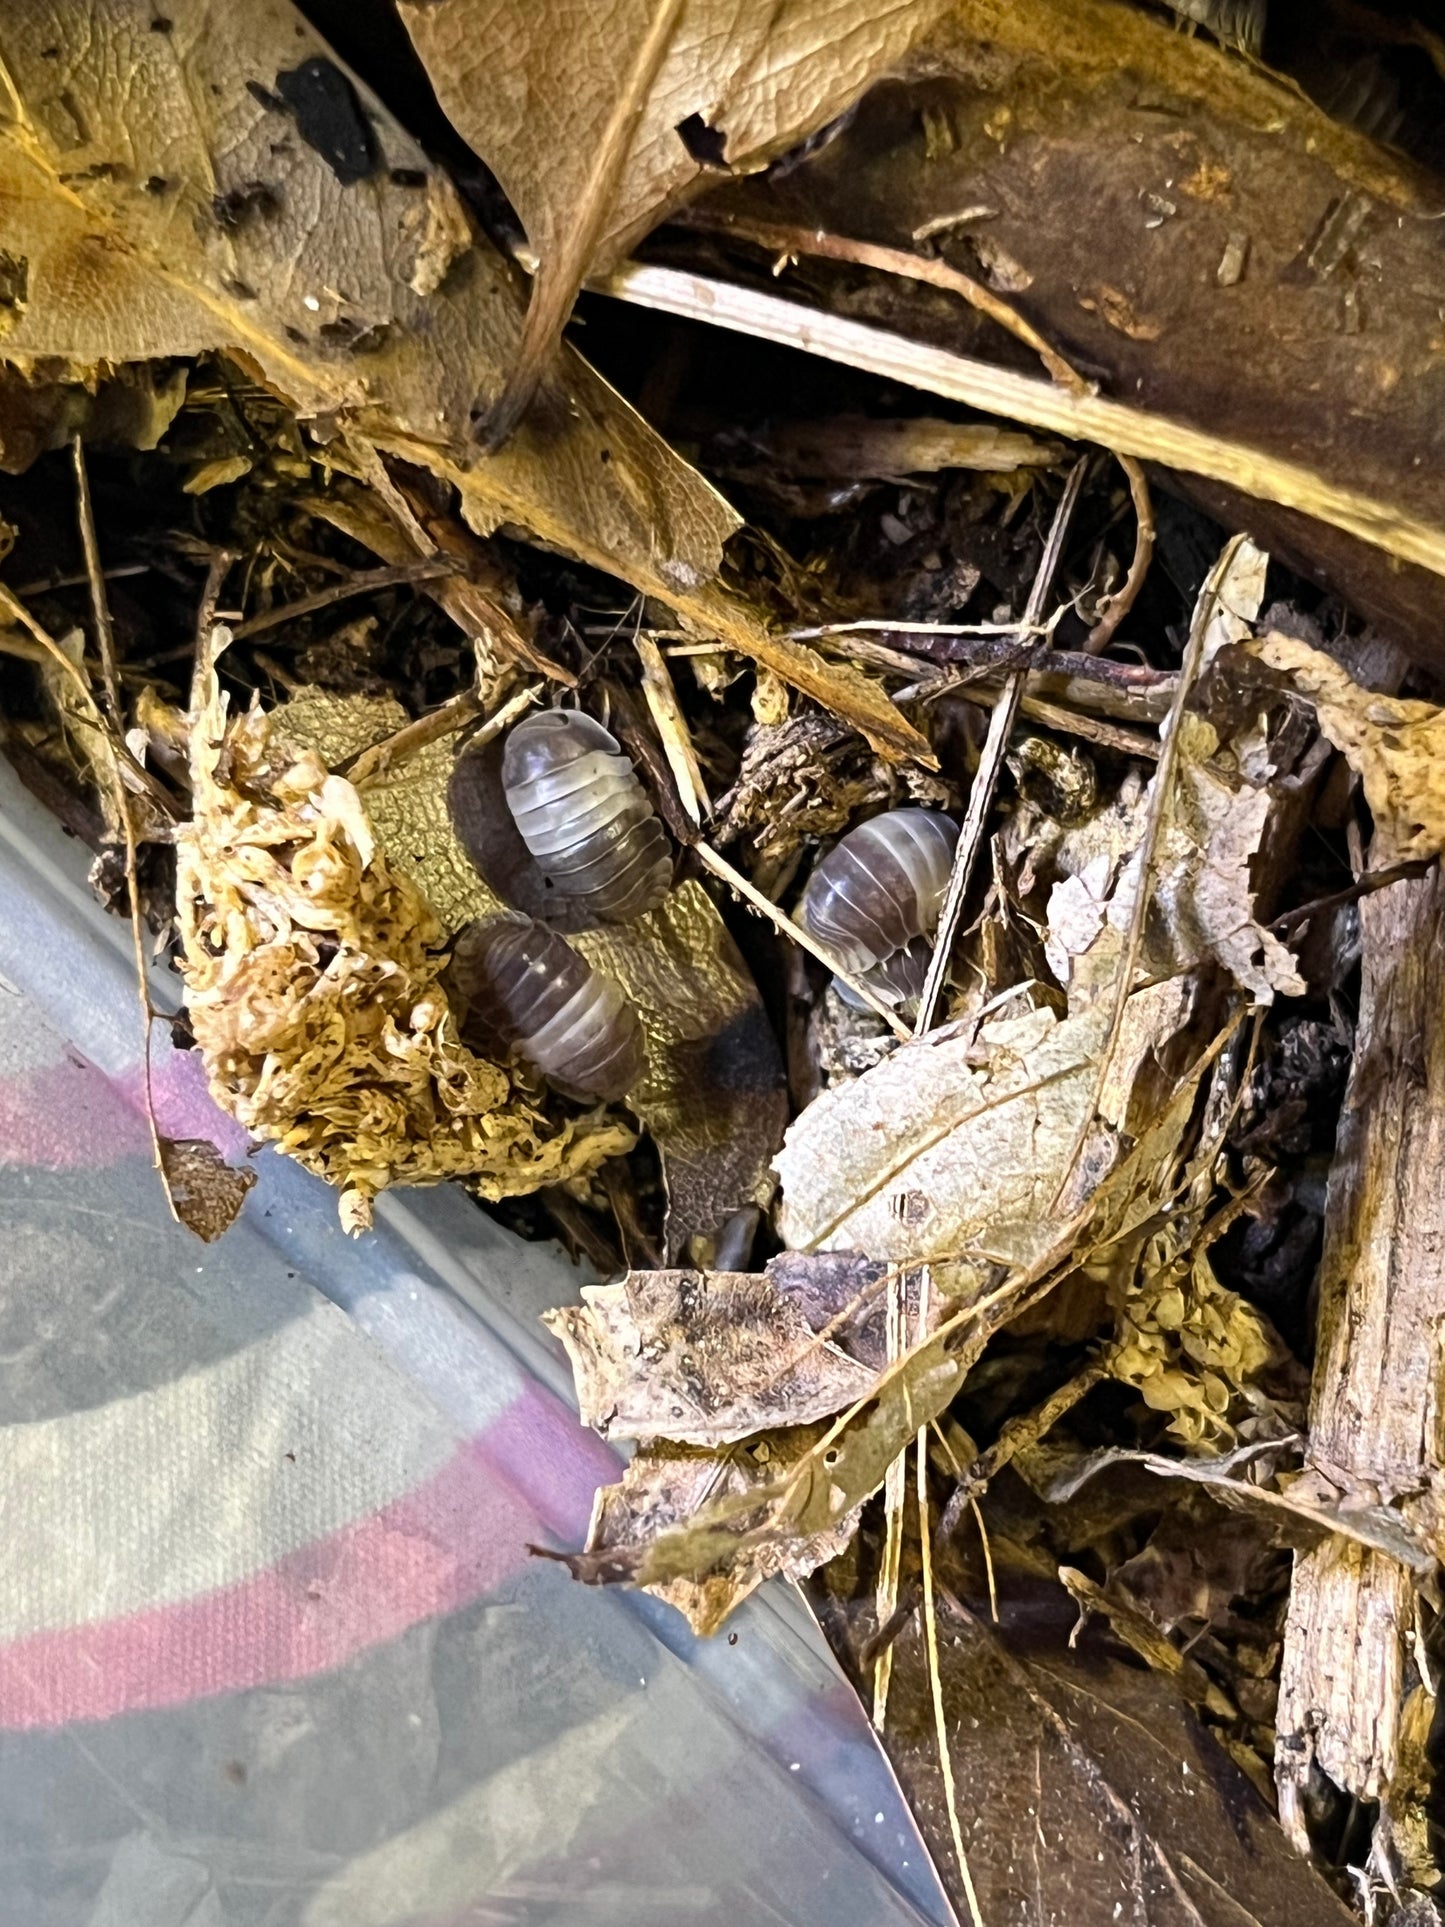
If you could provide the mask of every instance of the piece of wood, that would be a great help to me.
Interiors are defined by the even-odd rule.
[[[1426,1540],[1439,1544],[1441,1322],[1445,1309],[1445,882],[1438,868],[1362,899],[1363,975],[1356,1050],[1329,1185],[1306,1479],[1338,1502],[1392,1503]],[[1314,1766],[1361,1800],[1383,1800],[1387,1821],[1398,1762],[1401,1708],[1414,1685],[1414,1584],[1402,1565],[1383,1553],[1337,1538],[1296,1559],[1281,1682],[1276,1769],[1283,1822],[1299,1846],[1306,1845],[1304,1798]]]

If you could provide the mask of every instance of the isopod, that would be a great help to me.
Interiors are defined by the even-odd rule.
[[[671,882],[671,860],[664,831],[636,774],[614,737],[597,721],[578,711],[546,710],[527,717],[510,732],[503,755],[502,782],[507,804],[522,838],[552,890],[585,904],[602,921],[627,922],[644,914],[662,900]]]
[[[641,1021],[613,979],[595,969],[560,936],[533,920],[496,919],[475,921],[458,937],[448,975],[449,987],[466,1007],[462,1037],[485,1048],[498,1043],[511,1049],[545,1075],[562,1092],[575,1097],[619,1100],[640,1081],[646,1065]]]
[[[813,870],[799,909],[799,919],[805,929],[889,1003],[903,1004],[917,997],[921,989],[959,835],[958,825],[940,812],[903,807],[872,818],[848,833]]]

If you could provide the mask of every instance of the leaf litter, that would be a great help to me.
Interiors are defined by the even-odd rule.
[[[1428,1026],[1429,936],[1410,935],[1396,982],[1377,948],[1445,845],[1430,635],[1380,621],[1380,574],[1340,553],[1336,526],[1433,569],[1445,553],[1414,483],[1375,503],[1283,459],[1089,386],[1037,322],[1053,311],[982,201],[937,212],[973,42],[940,8],[706,8],[401,6],[449,122],[403,127],[363,59],[352,73],[282,0],[225,19],[197,0],[160,35],[149,10],[108,0],[85,27],[38,3],[0,28],[12,109],[0,133],[0,180],[15,214],[0,260],[0,667],[5,753],[97,851],[96,888],[182,976],[186,1026],[223,1110],[336,1188],[341,1226],[361,1230],[388,1185],[459,1181],[522,1236],[562,1236],[600,1275],[547,1319],[571,1361],[584,1421],[636,1450],[565,1563],[585,1582],[645,1586],[710,1634],[766,1580],[802,1584],[893,1757],[946,1882],[972,1921],[1031,1917],[1341,1919],[1340,1891],[1419,1897],[1430,1881],[1436,1517],[1429,1447],[1405,1470],[1387,1412],[1350,1430],[1310,1375],[1316,1274],[1336,1284],[1350,1214],[1377,1207],[1333,1139],[1398,1067],[1378,1043]],[[578,708],[613,731],[668,839],[673,876],[656,908],[620,924],[563,895],[508,805],[502,759],[522,716]],[[556,1091],[520,1046],[477,1047],[448,965],[476,920],[542,919],[637,1013],[646,1069],[619,1102]],[[814,866],[863,821],[900,807],[941,811],[966,827],[926,935],[892,990],[808,929],[800,904]],[[1064,90],[1115,42],[1203,115],[1202,52],[1131,11],[1053,28],[1042,0],[1009,22],[987,68],[1045,159],[1053,132],[1018,76],[1042,60]],[[795,193],[832,207],[840,156],[859,153],[864,205],[904,160],[917,174],[914,249],[796,225]],[[171,1208],[203,1239],[224,1235],[254,1180],[206,1143],[155,1139]],[[1262,500],[1305,509],[1274,556],[1142,458],[1245,479]],[[1191,396],[1182,348],[1117,287],[1087,308]],[[609,269],[612,287],[739,330],[728,349],[664,318],[620,325],[578,288]],[[1334,1624],[1363,1684],[1346,1704],[1300,1650],[1303,1625]],[[1345,1384],[1407,1384],[1359,1346],[1330,1300],[1320,1326]],[[777,304],[746,251],[771,242],[803,303]],[[511,200],[440,165],[460,134]],[[1197,1775],[1199,1837],[1155,1788]],[[1257,86],[1292,127],[1291,92],[1261,67]],[[1208,112],[1263,111],[1236,78]],[[1418,1277],[1374,1284],[1420,1318]],[[1366,1844],[1347,1831],[1350,1800],[1378,1803]],[[1324,166],[1357,175],[1356,149],[1326,140]],[[1428,1155],[1426,1116],[1390,1156]],[[123,46],[138,116],[107,51]]]

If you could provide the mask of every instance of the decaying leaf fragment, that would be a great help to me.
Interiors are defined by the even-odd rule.
[[[766,1199],[770,1191],[769,1160],[782,1135],[786,1109],[781,1062],[755,986],[711,899],[695,880],[674,888],[658,908],[633,924],[567,934],[589,963],[621,984],[644,1024],[647,1075],[627,1101],[658,1144],[668,1191],[667,1246],[672,1255],[713,1236],[731,1212]],[[447,804],[456,753],[450,741],[427,745],[367,790],[368,816],[388,860],[417,884],[448,936],[476,918],[502,914],[508,907],[479,875],[457,839]],[[309,687],[296,693],[283,711],[287,733],[313,747],[328,765],[339,764],[392,733],[407,719],[400,705],[389,698],[346,697]]]
[[[193,818],[177,833],[177,896],[188,1012],[215,1100],[244,1126],[341,1189],[341,1219],[352,1231],[366,1227],[375,1195],[387,1185],[466,1177],[488,1196],[511,1195],[588,1170],[633,1142],[625,1126],[601,1116],[553,1125],[515,1091],[506,1072],[462,1047],[439,980],[441,927],[417,887],[380,850],[357,792],[257,707],[233,718],[209,665],[192,722]]]
[[[620,1283],[582,1287],[583,1304],[546,1313],[544,1319],[566,1347],[577,1384],[582,1420],[607,1437],[668,1440],[708,1448],[732,1444],[778,1425],[795,1427],[829,1416],[865,1396],[877,1379],[880,1363],[853,1355],[853,1327],[846,1316],[818,1317],[821,1295],[810,1302],[782,1290],[771,1266],[764,1274],[656,1270],[629,1272]],[[881,1310],[883,1266],[858,1260],[852,1267],[859,1311]]]
[[[804,1537],[766,1535],[739,1547],[728,1563],[700,1564],[690,1556],[688,1522],[709,1508],[747,1509],[751,1492],[772,1481],[815,1448],[823,1432],[821,1427],[803,1427],[746,1442],[719,1452],[659,1441],[638,1450],[619,1483],[597,1493],[585,1551],[562,1557],[576,1578],[588,1583],[638,1582],[683,1613],[697,1634],[709,1636],[756,1587],[774,1574],[797,1579],[843,1551],[857,1524],[851,1514]],[[676,1538],[687,1548],[671,1570],[665,1553],[657,1552]]]
[[[176,1218],[205,1242],[214,1242],[233,1222],[258,1178],[252,1166],[229,1166],[211,1142],[205,1139],[160,1139],[160,1148],[166,1186]]]
[[[1384,843],[1376,852],[1381,868],[1388,861],[1432,858],[1445,851],[1445,711],[1432,703],[1380,694],[1361,688],[1332,657],[1286,635],[1271,633],[1255,641],[1251,650],[1271,667],[1289,675],[1297,688],[1313,700],[1321,731],[1361,777],[1369,806]]]
[[[911,0],[884,9],[866,0],[693,0],[685,7],[632,134],[611,201],[599,257],[610,262],[714,169],[755,170],[845,110],[876,77],[896,65],[944,10],[939,0]],[[495,172],[539,254],[558,249],[588,183],[593,159],[657,9],[653,0],[404,0],[399,8],[449,119]]]

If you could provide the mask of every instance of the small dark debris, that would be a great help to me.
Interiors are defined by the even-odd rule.
[[[235,186],[213,197],[210,207],[219,226],[232,230],[238,229],[257,216],[270,217],[280,211],[280,196],[272,185],[257,180]]]
[[[399,187],[415,189],[425,188],[428,177],[425,170],[405,167],[393,167],[388,174],[392,184]]]
[[[379,158],[374,133],[351,82],[332,61],[315,55],[295,69],[277,74],[275,86],[286,108],[293,112],[300,137],[325,161],[343,187],[353,185],[375,173]]]
[[[700,114],[694,113],[678,124],[675,130],[691,158],[702,166],[730,172],[725,154],[727,137],[725,132],[709,125]]]

